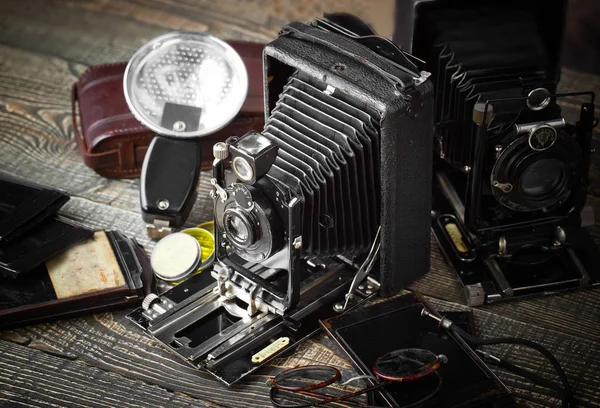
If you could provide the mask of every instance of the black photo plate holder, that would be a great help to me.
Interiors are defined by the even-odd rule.
[[[514,402],[508,390],[463,340],[442,328],[438,327],[434,321],[420,315],[424,307],[436,313],[418,293],[411,293],[368,307],[360,309],[320,322],[326,332],[348,355],[360,374],[372,376],[371,368],[378,357],[393,350],[409,348],[419,348],[445,355],[449,360],[438,369],[442,382],[440,390],[431,398],[415,406],[421,408],[440,407],[485,408],[514,406]],[[408,405],[415,402],[431,393],[431,388],[437,382],[425,377],[421,379],[387,386],[377,392],[370,404],[395,407]]]
[[[70,199],[63,191],[45,188],[31,183],[12,179],[5,176],[0,176],[0,244],[14,240],[39,224],[49,217],[53,216],[61,206]]]
[[[111,310],[116,308],[139,305],[145,295],[151,292],[153,284],[153,274],[147,256],[140,245],[134,240],[125,236],[118,231],[97,231],[92,238],[70,248],[37,266],[24,276],[13,278],[0,276],[0,329],[22,326],[43,321],[53,320]],[[99,278],[103,281],[103,285],[98,285]],[[122,276],[122,283],[117,277]]]
[[[74,244],[90,237],[93,233],[93,231],[78,225],[62,217],[58,217],[46,221],[25,235],[21,237],[18,241],[0,245],[0,274],[7,277],[11,277],[15,278],[23,274],[31,271],[48,259]]]

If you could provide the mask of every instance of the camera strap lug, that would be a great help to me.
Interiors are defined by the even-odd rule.
[[[423,99],[420,91],[416,87],[417,85],[416,78],[412,78],[416,80],[413,86],[404,90],[404,98],[410,105],[407,111],[407,116],[412,119],[416,119],[419,115],[423,106]],[[420,81],[419,85],[422,83]]]

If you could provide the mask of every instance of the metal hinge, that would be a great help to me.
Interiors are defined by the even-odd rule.
[[[431,75],[431,73],[426,71],[420,71],[420,76],[418,77],[413,77],[415,87],[416,86],[418,86],[425,82]]]

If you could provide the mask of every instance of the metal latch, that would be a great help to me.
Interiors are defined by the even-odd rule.
[[[170,226],[170,222],[166,220],[155,219],[152,224],[147,224],[147,233],[149,237],[153,240],[157,240],[161,239],[170,234],[176,230]]]

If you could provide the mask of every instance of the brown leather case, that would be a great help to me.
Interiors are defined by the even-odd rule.
[[[82,74],[72,88],[72,112],[75,137],[85,164],[104,177],[113,178],[132,178],[139,177],[147,148],[153,135],[152,131],[137,121],[128,108],[123,91],[123,77],[127,62],[121,62],[91,67]],[[213,160],[212,147],[215,142],[224,140],[231,136],[241,136],[251,130],[262,130],[264,125],[262,69],[262,56],[263,44],[238,41],[227,41],[238,52],[245,63],[249,78],[249,86],[247,98],[236,118],[225,128],[211,135],[202,138],[202,169],[209,169]],[[81,126],[81,131],[78,125],[77,104]]]

